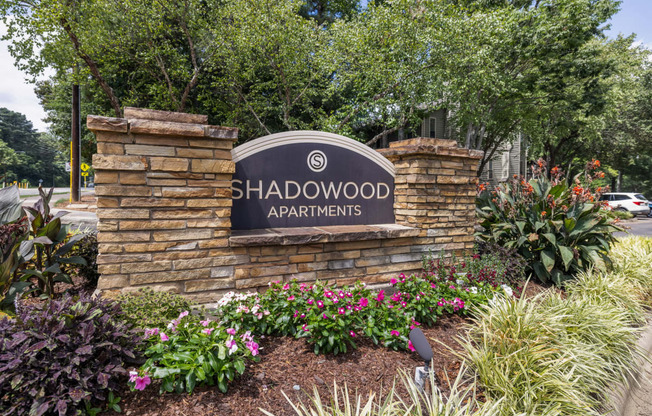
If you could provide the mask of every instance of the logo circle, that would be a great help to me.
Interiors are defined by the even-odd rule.
[[[326,156],[323,152],[318,150],[314,150],[308,155],[307,162],[309,168],[314,172],[320,172],[325,169],[327,164],[327,160]]]

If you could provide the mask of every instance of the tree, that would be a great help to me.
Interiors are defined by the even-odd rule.
[[[2,166],[2,170],[0,180],[0,184],[7,182],[13,181],[16,177],[12,170],[19,161],[19,159],[15,151],[11,148],[3,141],[0,140],[0,166]]]
[[[7,171],[8,179],[21,181],[26,179],[32,186],[39,184],[39,179],[43,179],[46,184],[52,181],[61,185],[65,183],[64,159],[55,142],[49,135],[37,133],[33,128],[32,123],[28,121],[24,115],[4,108],[0,108],[0,152],[8,154],[12,161],[11,171]],[[4,147],[12,150],[3,152]]]

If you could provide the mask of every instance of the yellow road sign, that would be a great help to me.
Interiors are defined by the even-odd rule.
[[[89,170],[90,166],[88,164],[84,163],[82,163],[81,166],[80,165],[82,171],[86,171]],[[88,175],[84,175],[82,176],[86,176]]]
[[[87,176],[90,174],[87,172],[82,172],[81,175],[82,176],[86,177]]]

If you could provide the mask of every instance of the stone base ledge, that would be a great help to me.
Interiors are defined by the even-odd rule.
[[[250,230],[233,230],[229,242],[231,247],[287,245],[293,245],[358,241],[410,237],[417,237],[421,234],[421,229],[394,224],[378,224],[376,225],[360,225],[338,226],[283,228],[274,228]]]

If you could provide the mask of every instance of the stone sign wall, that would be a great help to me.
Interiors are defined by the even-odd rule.
[[[462,253],[473,248],[474,201],[477,165],[482,153],[457,148],[455,142],[433,139],[414,139],[398,142],[380,152],[395,166],[394,191],[394,223],[361,225],[319,225],[299,227],[232,230],[232,181],[236,167],[230,151],[237,138],[237,129],[207,125],[206,116],[126,108],[122,119],[88,116],[88,128],[97,134],[98,152],[93,159],[98,211],[99,271],[101,275],[97,288],[109,294],[149,287],[158,290],[172,290],[202,303],[213,302],[228,290],[262,290],[272,281],[296,278],[302,281],[323,280],[344,284],[360,279],[370,283],[385,283],[398,273],[419,272],[423,254],[430,250]]]

